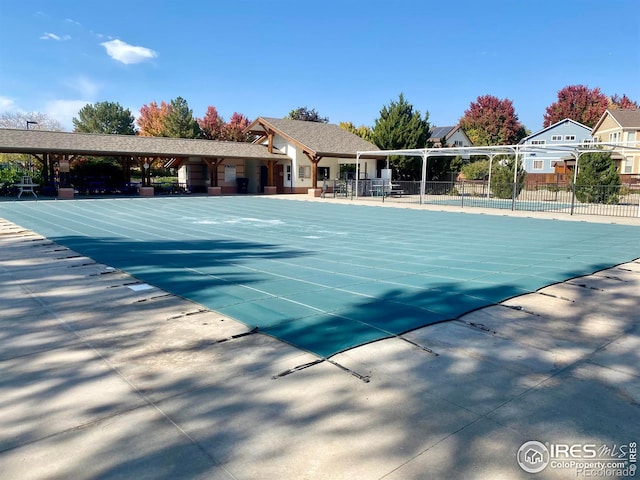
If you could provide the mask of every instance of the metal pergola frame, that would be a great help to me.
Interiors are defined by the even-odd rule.
[[[584,153],[614,152],[620,148],[640,152],[640,141],[633,142],[594,142],[547,144],[534,145],[526,144],[488,146],[466,147],[447,147],[412,149],[366,151],[357,151],[356,156],[356,178],[355,197],[358,197],[359,187],[359,173],[360,157],[374,155],[387,157],[395,155],[422,157],[422,175],[420,189],[420,204],[424,203],[427,167],[429,157],[444,156],[484,156],[489,158],[489,187],[491,180],[492,161],[495,157],[505,155],[514,156],[515,160],[514,177],[513,183],[517,183],[518,161],[520,155],[543,152],[560,153],[572,156],[575,161],[574,176],[573,182],[576,183],[579,159]]]

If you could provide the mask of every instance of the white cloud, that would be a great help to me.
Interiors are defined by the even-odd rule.
[[[60,41],[61,39],[62,38],[53,33],[46,33],[46,32],[39,38],[42,40],[53,40]]]
[[[0,112],[3,112],[11,110],[16,108],[15,103],[13,100],[7,97],[0,96]]]
[[[85,100],[55,100],[47,103],[45,106],[45,113],[54,119],[59,121],[66,130],[73,130],[73,125],[72,118],[78,116],[78,112],[86,105],[92,103]]]
[[[143,47],[130,45],[118,39],[114,39],[100,44],[105,47],[105,48],[109,56],[118,61],[125,64],[133,64],[157,57],[157,53],[150,49]]]
[[[42,40],[48,40],[63,41],[70,40],[72,36],[68,35],[63,35],[62,37],[58,35],[53,33],[46,32],[39,38]]]

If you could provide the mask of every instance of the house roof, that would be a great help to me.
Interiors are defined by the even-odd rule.
[[[585,131],[589,132],[592,130],[588,126],[576,121],[569,118],[564,119],[559,121],[528,136],[522,139],[519,143],[522,144],[531,139],[546,132],[555,128],[560,125],[566,123],[564,122],[569,122],[574,124],[585,129]]]
[[[342,128],[338,125],[307,121],[262,117],[258,117],[244,131],[260,135],[267,135],[270,130],[286,139],[311,155],[322,157],[356,158],[357,151],[368,151],[379,150],[377,146]]]
[[[433,127],[430,132],[430,139],[433,140],[445,138],[457,127],[455,126],[446,126],[442,127]]]
[[[622,129],[640,129],[640,109],[607,109],[600,118],[591,132],[596,132],[599,128],[606,117],[611,116]]]
[[[280,153],[269,153],[265,146],[242,142],[236,142],[156,137],[147,137],[131,135],[91,134],[36,130],[0,129],[0,153],[26,153],[31,154],[48,153],[84,155],[105,155],[116,156],[121,155],[170,157],[204,157],[274,159],[289,158]]]

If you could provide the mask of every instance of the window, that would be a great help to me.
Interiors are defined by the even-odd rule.
[[[546,143],[546,140],[532,140],[531,143],[531,145],[542,145]]]
[[[562,139],[562,135],[552,135],[551,140],[554,141],[561,141]]]
[[[457,147],[462,147],[463,145],[462,141],[460,140],[455,140],[454,142],[454,146]]]
[[[318,167],[317,171],[318,175],[318,180],[330,179],[330,167]]]
[[[301,179],[306,178],[310,178],[311,174],[311,167],[309,166],[300,166],[299,169],[298,177]]]
[[[538,170],[544,169],[543,168],[543,160],[534,160],[533,163],[533,169]]]
[[[566,140],[564,141],[574,141],[576,137],[575,135],[565,135],[564,139]]]
[[[624,172],[625,173],[632,173],[633,169],[633,157],[626,157]]]
[[[617,142],[619,139],[619,134],[618,132],[614,132],[609,134],[609,141],[612,142]]]
[[[627,135],[627,141],[630,142],[636,142],[636,132],[628,132]],[[631,145],[629,146],[633,146],[635,145]]]

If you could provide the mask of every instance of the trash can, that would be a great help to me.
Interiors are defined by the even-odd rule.
[[[248,178],[238,177],[237,179],[236,177],[237,187],[237,193],[248,193],[248,185],[249,181]]]

